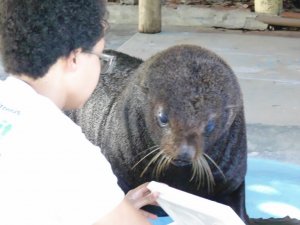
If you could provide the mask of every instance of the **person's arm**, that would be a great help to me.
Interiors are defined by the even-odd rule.
[[[124,198],[120,204],[113,210],[109,213],[104,216],[93,225],[151,225],[151,224],[147,219],[147,218],[140,213],[132,204],[127,198]]]
[[[148,225],[152,224],[146,219],[149,218],[155,219],[157,216],[155,215],[140,209],[142,207],[146,205],[153,204],[157,204],[156,200],[158,196],[158,193],[151,193],[147,187],[148,183],[145,183],[128,192],[125,197],[119,205],[109,213],[102,217],[95,225]]]

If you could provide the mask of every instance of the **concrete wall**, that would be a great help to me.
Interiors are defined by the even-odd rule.
[[[162,4],[170,3],[181,4],[195,4],[212,3],[217,3],[228,2],[228,0],[161,0]],[[138,0],[108,0],[108,2],[114,2],[124,4],[138,4]],[[241,3],[245,2],[249,2],[249,0],[232,0],[232,2],[241,2]]]
[[[267,24],[260,22],[256,20],[256,14],[247,10],[232,9],[224,10],[218,10],[209,8],[195,7],[187,5],[179,5],[175,8],[164,6],[162,8],[162,25],[187,26],[210,27],[216,27],[230,29],[262,30],[267,29]],[[109,17],[109,22],[116,24],[138,24],[138,5],[126,5],[114,4],[112,3],[108,5]]]

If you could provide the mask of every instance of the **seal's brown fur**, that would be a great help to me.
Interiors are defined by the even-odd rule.
[[[242,94],[236,77],[230,67],[218,56],[212,52],[198,46],[186,45],[179,45],[160,52],[144,62],[124,54],[117,53],[117,65],[112,74],[102,76],[98,85],[91,98],[82,109],[67,113],[71,118],[82,127],[83,131],[92,142],[99,146],[111,164],[114,172],[118,178],[120,187],[126,192],[144,182],[154,180],[166,183],[176,188],[223,203],[231,206],[244,221],[248,220],[245,208],[245,188],[244,181],[246,172],[247,148]]]

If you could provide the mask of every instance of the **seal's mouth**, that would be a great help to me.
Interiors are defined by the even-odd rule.
[[[188,166],[192,164],[190,161],[178,159],[175,159],[170,162],[175,166],[181,167],[186,166]]]

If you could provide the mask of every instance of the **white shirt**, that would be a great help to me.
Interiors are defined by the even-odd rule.
[[[123,199],[124,195],[118,186],[116,178],[113,174],[110,165],[101,153],[99,148],[91,144],[85,137],[80,128],[75,124],[49,99],[36,93],[31,87],[24,82],[9,76],[5,81],[0,81],[0,225],[89,225],[94,223],[104,214],[111,210]]]

